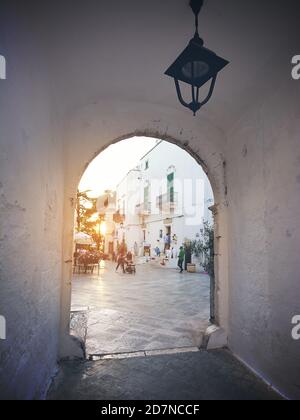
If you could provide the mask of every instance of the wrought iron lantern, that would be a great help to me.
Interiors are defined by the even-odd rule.
[[[195,16],[195,34],[187,47],[164,74],[174,79],[179,102],[185,107],[190,109],[195,115],[211,98],[214,90],[218,73],[230,62],[216,55],[215,53],[204,47],[204,41],[200,38],[198,30],[198,17],[203,5],[204,0],[190,0],[190,6]],[[181,90],[180,82],[183,82],[191,86],[192,102],[186,102],[183,97]],[[200,88],[211,80],[209,91],[207,96],[204,100],[200,100]]]

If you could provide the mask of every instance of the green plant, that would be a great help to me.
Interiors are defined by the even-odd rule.
[[[203,268],[209,275],[212,279],[214,276],[214,226],[208,222],[204,222],[202,238],[191,242],[192,253],[197,257],[203,256],[204,258]]]
[[[92,198],[88,196],[88,191],[82,191],[84,192],[77,191],[76,210],[76,228],[77,232],[82,232],[87,234],[91,236],[95,235],[95,227],[97,223],[97,220],[92,221],[91,218],[97,211],[96,205],[97,201],[97,198]]]

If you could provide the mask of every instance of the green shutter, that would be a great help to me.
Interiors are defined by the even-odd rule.
[[[174,201],[174,173],[172,173],[167,176],[167,183],[168,181],[167,189],[168,199],[170,203],[173,203]]]

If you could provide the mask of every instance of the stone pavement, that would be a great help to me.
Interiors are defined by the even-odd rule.
[[[75,275],[73,279],[72,310],[77,311],[88,308],[86,343],[86,349],[87,355],[127,352],[199,346],[202,340],[202,334],[209,324],[209,296],[210,292],[209,277],[198,273],[193,274],[187,273],[181,274],[173,268],[164,268],[155,262],[137,266],[137,272],[136,276],[120,273],[115,273],[115,265],[107,262],[98,275]],[[81,318],[83,313],[79,312]]]
[[[281,398],[242,365],[226,350],[207,351],[147,357],[130,358],[121,360],[106,360],[95,362],[66,362],[61,365],[60,373],[54,381],[48,395],[48,399],[53,400],[202,400],[275,400]]]

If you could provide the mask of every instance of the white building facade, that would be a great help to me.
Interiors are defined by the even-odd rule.
[[[179,247],[187,241],[200,239],[204,221],[213,222],[212,215],[209,209],[214,203],[213,194],[208,178],[199,164],[186,152],[182,150],[177,146],[163,141],[158,141],[155,147],[142,158],[137,167],[130,171],[117,187],[116,194],[116,202],[117,210],[124,216],[123,223],[116,225],[116,239],[119,243],[125,241],[129,250],[134,250],[136,255],[154,255],[157,248],[162,252],[167,251],[177,254]]]

